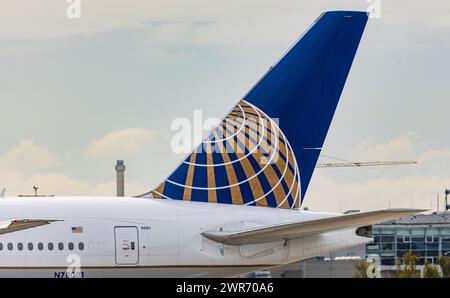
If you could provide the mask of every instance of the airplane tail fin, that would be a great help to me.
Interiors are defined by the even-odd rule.
[[[302,37],[260,80],[223,120],[219,126],[174,170],[166,180],[155,189],[143,196],[155,198],[230,204],[288,208],[299,208],[304,197],[358,47],[368,18],[367,12],[336,11],[323,13]]]

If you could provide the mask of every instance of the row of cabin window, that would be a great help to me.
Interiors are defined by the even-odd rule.
[[[6,249],[10,251],[14,249],[14,244],[10,242],[6,244]],[[37,245],[37,250],[42,251],[44,248],[44,244],[40,241]],[[17,242],[17,250],[21,251],[25,248],[24,247],[23,243],[19,242],[18,244]],[[49,251],[53,251],[54,249],[54,244],[50,241],[47,246],[47,247]],[[34,248],[34,244],[30,242],[27,245],[27,249],[31,252]],[[58,250],[60,250],[60,251],[64,250],[64,243],[60,242],[57,245]],[[72,251],[73,249],[74,251],[75,246],[73,242],[69,242],[68,245],[68,249]],[[84,243],[79,241],[78,246],[78,250],[81,250],[80,251],[84,250]],[[0,241],[0,251],[4,250],[4,245]]]

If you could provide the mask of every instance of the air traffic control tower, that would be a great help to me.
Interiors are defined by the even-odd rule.
[[[126,168],[123,160],[117,160],[115,168],[116,172],[116,181],[117,193],[117,197],[124,197],[124,187],[125,189],[124,182],[124,173]]]

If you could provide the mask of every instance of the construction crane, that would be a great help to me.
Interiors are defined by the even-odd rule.
[[[366,162],[362,162],[344,161],[346,162],[330,163],[318,163],[315,168],[332,168],[353,167],[364,167],[383,166],[404,165],[418,164],[417,163],[417,161],[380,161]]]

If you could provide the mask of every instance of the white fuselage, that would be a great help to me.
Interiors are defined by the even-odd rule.
[[[245,206],[163,200],[159,199],[104,197],[54,197],[50,198],[8,198],[0,200],[0,221],[29,219],[56,220],[46,225],[0,235],[0,277],[210,277],[237,276],[244,273],[305,259],[361,244],[371,240],[355,235],[355,229],[346,229],[292,240],[250,245],[222,245],[202,236],[203,231],[236,231],[268,225],[336,216],[337,214]]]

